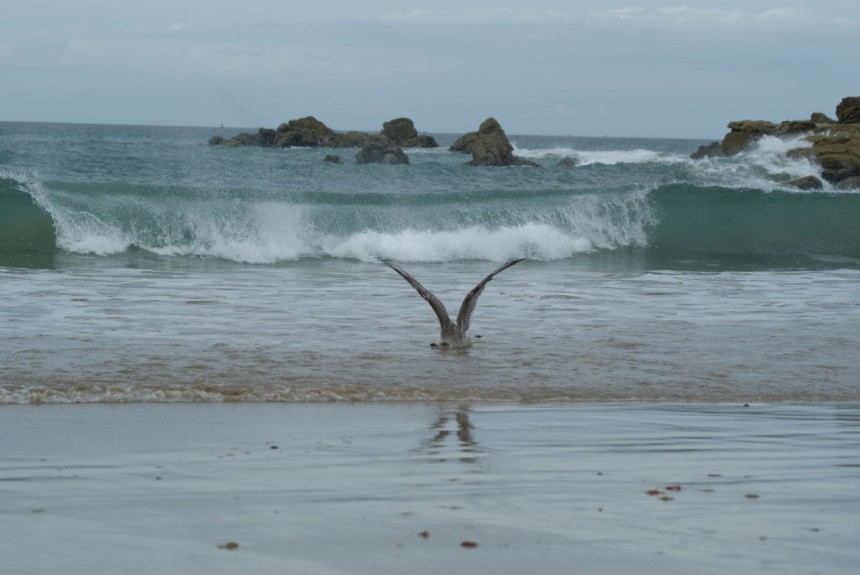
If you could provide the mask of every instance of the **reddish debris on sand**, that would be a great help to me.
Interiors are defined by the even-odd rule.
[[[670,491],[678,492],[682,489],[680,485],[671,485],[664,488],[668,491]]]
[[[425,539],[429,538],[430,534],[429,531],[425,530],[417,534],[421,537]]]
[[[461,543],[461,547],[466,548],[475,548],[479,546],[476,542],[466,540],[468,541],[464,541]]]

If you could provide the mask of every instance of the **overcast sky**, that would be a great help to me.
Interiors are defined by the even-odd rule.
[[[312,114],[334,129],[379,130],[383,121],[400,116],[411,117],[420,131],[461,133],[475,129],[486,116],[495,116],[509,134],[720,138],[730,119],[805,119],[816,110],[833,116],[835,106],[843,96],[860,95],[860,3],[856,0],[720,0],[704,2],[665,0],[553,0],[522,2],[503,0],[330,0],[326,1],[248,0],[224,2],[212,0],[0,0],[0,120],[209,126],[274,127],[287,120]]]

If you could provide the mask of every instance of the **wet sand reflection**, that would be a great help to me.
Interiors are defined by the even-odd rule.
[[[437,419],[429,428],[434,435],[428,440],[423,442],[420,450],[433,457],[432,461],[443,462],[453,458],[463,463],[478,463],[478,455],[483,452],[473,434],[474,427],[470,420],[470,409],[467,405],[454,408],[445,407],[440,409]],[[455,455],[451,456],[451,444],[448,439],[453,433],[456,437],[456,448]]]

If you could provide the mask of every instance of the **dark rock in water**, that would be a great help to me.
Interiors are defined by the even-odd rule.
[[[566,167],[573,167],[577,165],[578,163],[576,159],[574,158],[567,157],[562,159],[561,159],[558,164],[559,166]]]
[[[327,162],[335,164],[342,164],[344,163],[341,157],[337,155],[326,155],[322,161]]]
[[[335,138],[338,134],[323,123],[312,116],[292,120],[279,126],[276,134],[272,144],[277,147],[316,147],[327,146],[329,139]]]
[[[860,123],[860,97],[846,97],[836,106],[836,113],[839,123],[846,124],[856,124]]]
[[[310,116],[289,121],[280,125],[276,130],[264,128],[260,128],[257,133],[241,133],[229,139],[225,139],[219,136],[215,136],[208,141],[212,145],[269,147],[290,147],[294,146],[311,147],[328,146],[330,140],[334,140],[342,136],[313,117]]]
[[[733,155],[748,149],[755,141],[764,136],[786,137],[806,134],[804,139],[813,145],[809,147],[788,150],[786,156],[795,159],[804,158],[821,166],[822,170],[821,177],[834,185],[843,180],[860,176],[860,97],[848,97],[842,99],[835,111],[839,122],[835,122],[822,113],[814,113],[809,120],[784,121],[779,124],[765,121],[748,121],[730,122],[728,125],[731,130],[722,141],[700,147],[691,157],[695,159],[710,156]]]
[[[226,140],[219,137],[212,138],[209,143],[212,145],[243,146],[272,147],[275,135],[275,130],[264,128],[259,128],[258,133],[252,133],[244,132]]]
[[[794,187],[803,190],[818,190],[823,188],[823,183],[816,176],[806,176],[784,182],[784,185]]]
[[[835,186],[838,190],[860,190],[860,175],[848,177],[839,181]]]
[[[421,134],[403,143],[401,146],[411,148],[436,148],[440,147],[433,136]]]
[[[472,144],[478,139],[478,132],[470,132],[463,135],[459,138],[449,147],[449,151],[455,152],[470,153]]]
[[[689,157],[692,159],[701,159],[707,157],[717,157],[726,155],[722,147],[722,142],[718,141],[714,141],[709,144],[702,145]]]
[[[477,166],[531,166],[536,167],[540,165],[513,155],[513,148],[500,124],[493,118],[487,118],[480,126],[473,138],[467,134],[459,139],[450,149],[454,149],[458,144],[462,145],[463,151],[472,153],[472,160],[466,165]]]
[[[345,148],[355,147],[359,148],[363,146],[368,142],[372,135],[364,132],[350,131],[343,134],[339,134],[329,139],[328,143],[328,147]]]
[[[812,162],[816,162],[816,155],[814,150],[810,147],[806,147],[802,148],[798,148],[792,149],[786,152],[786,157],[792,159],[806,159]]]
[[[368,145],[373,135],[363,132],[351,131],[343,134],[336,132],[311,115],[283,123],[275,130],[262,128],[256,133],[242,133],[227,140],[219,136],[212,137],[209,142],[212,145],[272,147],[363,147]],[[419,135],[412,121],[407,118],[398,118],[385,123],[382,134],[395,144],[404,147],[420,147],[425,148],[438,147],[435,139],[427,135]]]
[[[359,164],[376,163],[387,164],[409,164],[408,157],[399,146],[387,138],[381,135],[377,135],[370,138],[364,146],[360,149],[356,155],[356,162]]]
[[[407,141],[419,136],[412,120],[404,117],[391,120],[383,123],[383,127],[381,134],[393,142],[398,145],[402,145]]]
[[[822,176],[831,183],[835,183],[843,179],[860,175],[860,128],[854,134],[848,133],[837,133],[829,135],[817,135],[806,138],[812,142],[812,148],[815,154],[815,160],[823,167]]]
[[[845,180],[860,176],[860,168],[855,168],[851,169],[826,169],[822,170],[822,177],[833,185],[840,183]]]
[[[412,120],[404,117],[405,118],[397,118],[384,123],[381,134],[396,144],[402,147],[409,147],[432,148],[438,147],[438,143],[431,136],[423,135],[419,135]]]
[[[271,147],[274,145],[276,134],[275,130],[264,128],[260,128],[258,131],[258,138],[262,147]]]
[[[731,130],[722,141],[716,141],[701,147],[689,157],[693,159],[700,159],[706,157],[733,156],[747,150],[759,139],[764,136],[785,136],[812,132],[818,128],[818,122],[803,120],[787,121],[777,124],[767,121],[757,121],[745,120],[741,121],[730,122],[728,126]]]
[[[728,126],[731,130],[724,138],[722,142],[722,149],[725,155],[736,155],[748,149],[750,145],[763,136],[771,135],[775,135],[777,130],[777,126],[771,122],[765,121],[755,121],[745,120],[741,121],[730,122]]]

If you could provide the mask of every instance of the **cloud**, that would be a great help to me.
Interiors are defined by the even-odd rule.
[[[188,25],[189,24],[181,23],[177,22],[170,25],[169,30],[173,32],[180,32],[192,29],[192,26]]]
[[[810,30],[827,33],[837,29],[860,30],[860,20],[839,12],[813,11],[799,7],[778,5],[759,10],[752,9],[743,4],[738,7],[703,7],[697,5],[639,1],[627,6],[589,11],[581,8],[577,10],[561,7],[555,9],[536,6],[449,8],[416,8],[384,12],[374,20],[389,24],[400,23],[431,26],[513,24],[552,25],[570,23],[657,27],[689,29],[771,30],[775,31]]]
[[[628,19],[637,19],[647,15],[646,10],[640,7],[624,7],[621,8],[605,10],[601,11],[591,12],[590,16],[598,18],[617,19],[623,20]]]
[[[410,10],[396,11],[383,14],[378,18],[384,22],[404,22],[437,25],[466,24],[495,23],[533,23],[553,20],[563,16],[562,13],[554,10],[529,7],[510,7],[484,8],[475,7],[464,10],[434,10],[418,8]]]
[[[793,7],[774,7],[758,12],[740,8],[710,8],[685,5],[673,5],[652,8],[628,7],[590,12],[588,16],[593,19],[609,22],[616,21],[673,27],[690,26],[745,28],[772,28],[776,29],[808,27],[813,24],[826,25],[823,21],[805,10]]]
[[[242,42],[208,41],[193,41],[180,38],[77,38],[67,42],[60,61],[65,67],[109,72],[122,71],[162,74],[188,74],[195,77],[232,78],[238,79],[261,78],[298,74],[311,74],[335,78],[350,77],[355,74],[347,64],[343,64],[320,51],[303,50],[298,44],[265,42],[254,44]]]

